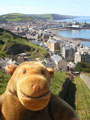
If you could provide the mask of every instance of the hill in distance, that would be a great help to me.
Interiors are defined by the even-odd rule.
[[[47,58],[48,54],[47,51],[43,48],[35,45],[29,42],[28,40],[18,36],[11,32],[7,30],[0,28],[0,57],[4,56],[3,57],[12,55],[16,55],[20,53],[24,53],[22,52],[30,54],[31,58],[34,58],[39,57],[43,59],[46,55]]]
[[[13,21],[17,22],[26,21],[30,21],[34,20],[34,18],[25,14],[15,13],[10,13],[12,14],[7,14],[0,16],[0,21],[3,22],[9,22]]]
[[[11,13],[9,14],[1,15],[0,18],[0,22],[9,22],[14,21],[19,22],[26,21],[39,20],[59,20],[66,19],[70,19],[74,18],[74,16],[66,15],[52,14],[25,14],[15,13]]]
[[[56,20],[69,19],[76,18],[74,16],[66,15],[52,14],[31,14],[33,15],[29,15],[36,19],[41,20]]]

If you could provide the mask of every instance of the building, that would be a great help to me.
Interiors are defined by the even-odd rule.
[[[59,63],[59,65],[58,63],[59,70],[63,71],[67,71],[67,62],[66,61],[62,59]]]
[[[74,63],[70,61],[67,65],[68,70],[74,70],[75,66],[75,64]]]
[[[50,50],[51,51],[54,53],[58,51],[59,51],[59,45],[58,41],[52,40],[48,40],[47,45],[47,46]]]
[[[81,60],[82,62],[86,62],[90,63],[90,54],[86,53],[85,53],[81,55]]]
[[[51,58],[45,58],[43,62],[42,62],[46,67],[56,69],[56,65],[53,59]]]
[[[81,56],[79,52],[76,52],[75,55],[74,62],[76,63],[81,62]]]
[[[56,54],[55,54],[52,56],[51,57],[55,63],[56,65],[56,69],[59,70],[59,64],[62,59],[62,57]]]
[[[75,56],[74,62],[76,63],[81,62],[86,62],[90,63],[90,48],[86,47],[81,45],[81,47],[80,45],[77,49],[77,53],[76,51]]]
[[[67,27],[70,28],[78,29],[81,28],[81,24],[80,23],[76,21],[72,21],[72,23],[67,24]]]
[[[75,53],[75,57],[74,61],[75,63],[82,62],[86,62],[90,63],[90,54],[86,52],[82,53],[77,52]]]
[[[75,49],[70,46],[63,46],[62,51],[62,56],[65,60],[66,59],[70,61],[74,61],[74,57]]]

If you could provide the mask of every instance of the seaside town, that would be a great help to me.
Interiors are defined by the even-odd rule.
[[[90,11],[90,1],[80,0],[44,0],[10,0],[1,0],[0,3],[0,120],[90,120]]]
[[[50,21],[40,21],[36,20],[29,22],[12,22],[2,23],[0,24],[0,28],[3,28],[8,30],[19,36],[26,38],[32,43],[38,46],[40,46],[46,49],[48,52],[50,56],[49,58],[45,58],[44,60],[40,60],[40,57],[36,58],[36,62],[37,61],[41,62],[48,67],[52,67],[55,71],[59,71],[60,70],[65,71],[69,70],[74,69],[77,63],[80,62],[86,62],[90,63],[90,47],[87,47],[80,43],[82,41],[79,39],[75,40],[73,39],[65,38],[57,34],[60,30],[71,29],[83,29],[81,28],[87,29],[85,28],[90,29],[90,24],[84,23],[80,23],[76,21],[72,21],[71,23],[64,22]],[[12,64],[16,63],[19,64],[22,62],[29,60],[33,60],[33,58],[30,58],[28,54],[24,53],[21,53],[11,58],[0,58],[0,68],[4,68],[6,64]]]
[[[0,3],[0,120],[90,120],[90,4],[90,0],[85,1],[85,0],[38,0],[1,0]]]

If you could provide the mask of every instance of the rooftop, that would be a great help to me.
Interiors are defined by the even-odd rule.
[[[55,55],[51,56],[52,59],[58,62],[62,60],[62,57],[58,55],[54,54]]]

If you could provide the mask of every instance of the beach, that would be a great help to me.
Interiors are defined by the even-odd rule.
[[[59,31],[67,30],[67,28],[62,28],[60,29],[49,29],[49,31],[53,33],[55,36],[56,34],[56,37],[60,38],[62,40],[66,41],[70,41],[74,43],[78,44],[83,41],[87,41],[90,42],[90,39],[78,38],[68,38],[64,37],[57,33],[61,32]]]

